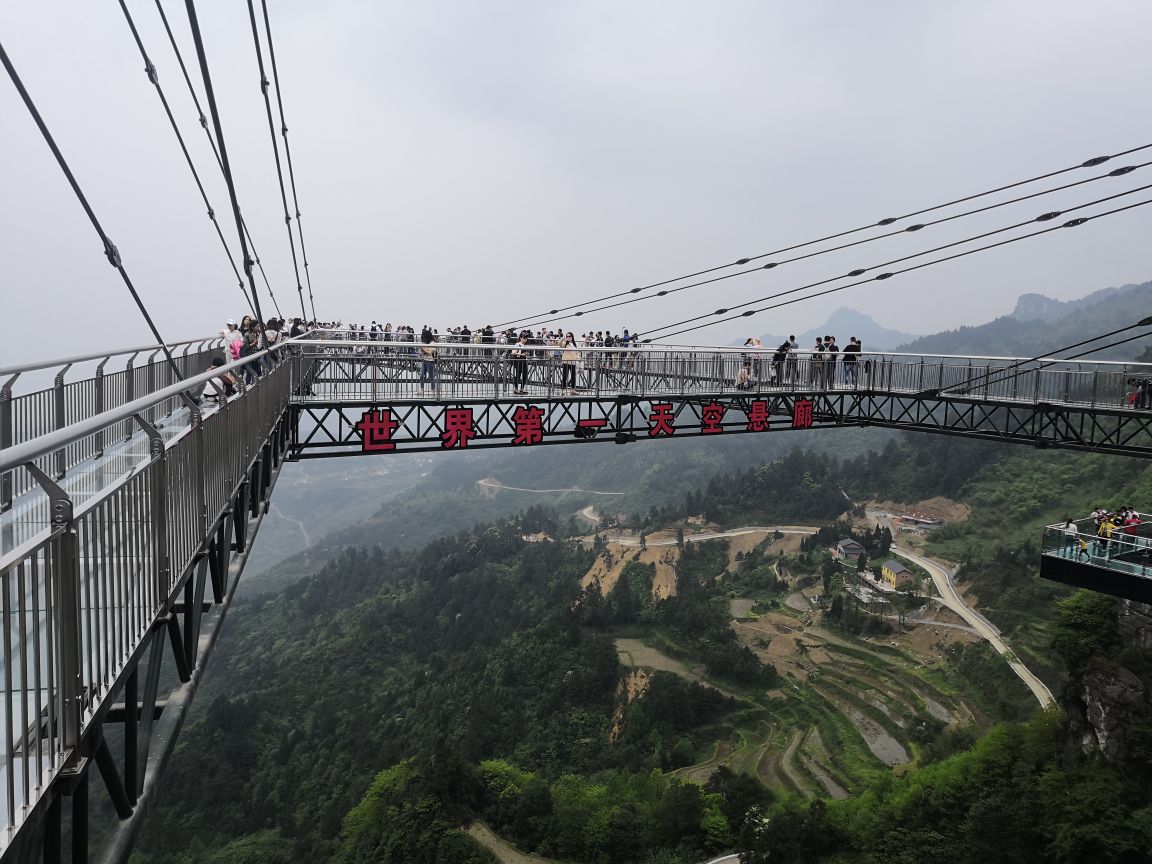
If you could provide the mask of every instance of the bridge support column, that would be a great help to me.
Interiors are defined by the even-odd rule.
[[[126,796],[133,807],[137,803],[140,791],[139,784],[138,751],[139,747],[138,738],[139,705],[138,696],[138,678],[139,668],[138,663],[126,678],[124,689],[124,783]]]
[[[242,553],[246,550],[246,533],[249,507],[248,500],[249,493],[247,480],[241,483],[232,507],[233,526],[235,539],[232,544],[233,552]]]
[[[147,649],[148,665],[141,705],[147,706],[143,713],[143,728],[140,736],[143,740],[143,753],[137,764],[135,786],[136,790],[143,790],[155,716],[155,708],[163,656],[163,634],[155,626],[150,633],[151,644]]]
[[[99,733],[94,755],[97,766],[118,816],[122,819],[130,817],[134,808],[127,795],[125,787],[105,738],[101,729]]]

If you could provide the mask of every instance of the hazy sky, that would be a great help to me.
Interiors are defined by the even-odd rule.
[[[735,260],[1152,142],[1152,4],[1143,0],[967,0],[952,2],[630,2],[269,0],[319,317],[476,327]],[[167,339],[206,334],[244,311],[244,303],[115,0],[40,0],[0,5],[0,37]],[[148,341],[146,328],[9,81],[0,78],[0,363]],[[1152,279],[1151,206],[1075,229],[703,331],[691,341],[724,343],[747,333],[800,331],[820,323],[840,304],[866,310],[886,326],[922,333],[985,321],[1010,311],[1017,295],[1032,290],[1067,299],[1104,287]],[[285,315],[299,312],[247,13],[242,0],[200,0],[200,14],[242,207]],[[1151,167],[1001,212],[568,322],[571,327],[649,328],[1152,182]],[[151,0],[128,0],[233,249],[237,242],[225,190]],[[183,2],[163,0],[200,87]],[[1152,149],[1106,166],[1152,160]]]

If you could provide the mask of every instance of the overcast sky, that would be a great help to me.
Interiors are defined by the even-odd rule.
[[[854,227],[1152,141],[1152,4],[1144,0],[967,0],[952,2],[629,2],[269,0],[317,311],[323,320],[479,326],[630,288]],[[115,0],[42,0],[0,5],[0,38],[168,340],[208,333],[245,311],[244,302]],[[143,322],[9,81],[0,80],[0,364],[149,341]],[[918,334],[984,322],[1010,311],[1018,295],[1031,290],[1067,300],[1104,287],[1152,279],[1151,206],[1067,231],[703,331],[676,341],[724,343],[750,333],[803,331],[843,304],[867,311],[885,325]],[[245,2],[200,0],[200,16],[241,204],[284,315],[299,311]],[[564,323],[571,328],[651,328],[1151,182],[1152,167],[1014,208]],[[232,247],[237,245],[226,192],[151,0],[128,0]],[[200,88],[184,3],[163,0]],[[1097,170],[1152,160],[1152,149]]]

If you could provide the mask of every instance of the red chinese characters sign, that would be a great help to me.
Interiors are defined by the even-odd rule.
[[[397,448],[395,443],[392,439],[392,434],[399,428],[400,423],[392,417],[391,410],[387,409],[364,411],[361,420],[355,425],[362,435],[362,451],[367,452],[393,451]]]
[[[725,404],[714,402],[703,405],[701,411],[701,434],[715,434],[723,432],[722,423],[724,415],[727,409]]]
[[[794,404],[792,423],[792,428],[797,429],[804,429],[813,427],[813,410],[814,404],[812,400],[808,399],[797,399]]]
[[[475,436],[473,409],[469,408],[449,408],[444,411],[444,430],[441,436],[442,449],[464,449]]]
[[[748,408],[747,415],[748,422],[746,427],[746,431],[755,432],[769,431],[770,427],[769,418],[769,404],[767,400],[755,400],[750,403]]]
[[[543,427],[544,409],[537,406],[518,406],[513,413],[514,435],[512,443],[516,445],[532,445],[540,443],[543,439]]]
[[[648,418],[649,426],[648,437],[671,436],[675,434],[673,406],[669,403],[653,403],[651,407],[652,411]]]

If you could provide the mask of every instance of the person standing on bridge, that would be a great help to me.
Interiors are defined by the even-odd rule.
[[[817,336],[815,345],[811,352],[809,360],[810,365],[808,377],[809,385],[814,388],[822,386],[823,380],[823,365],[825,349],[823,337]]]
[[[1075,522],[1069,516],[1062,527],[1065,543],[1065,553],[1067,557],[1072,557],[1075,551],[1079,546],[1079,531]]]
[[[581,352],[577,347],[573,333],[567,332],[562,343],[562,353],[561,357],[562,365],[562,388],[570,388],[570,394],[574,396],[577,392],[576,374],[577,366],[581,358]]]
[[[420,359],[419,384],[421,393],[423,394],[426,380],[430,383],[433,395],[438,395],[438,387],[436,375],[436,364],[437,350],[433,344],[433,334],[426,326],[421,333],[421,346],[419,350]]]
[[[836,385],[836,381],[837,361],[839,353],[839,346],[837,345],[835,336],[825,336],[825,343],[826,358],[825,367],[825,389],[835,389]]]
[[[788,382],[794,385],[798,383],[800,378],[799,371],[799,358],[797,354],[799,347],[795,335],[789,335],[787,345],[788,343],[786,362],[785,366]]]
[[[528,366],[527,362],[529,338],[527,332],[522,332],[516,344],[509,353],[513,374],[513,393],[520,395],[525,394],[528,374]]]
[[[852,336],[849,343],[843,350],[843,362],[845,385],[855,387],[857,383],[858,375],[858,360],[862,347],[861,342],[857,338]]]

